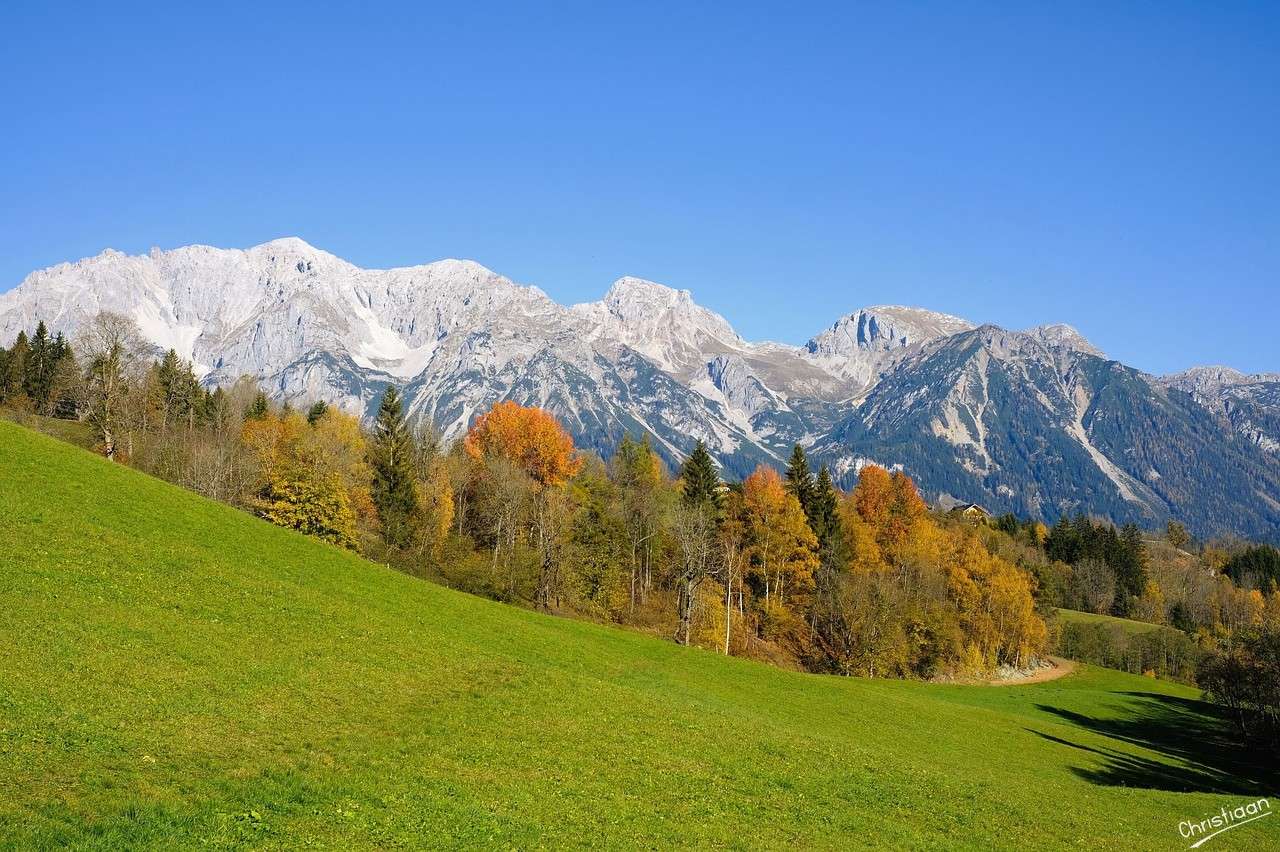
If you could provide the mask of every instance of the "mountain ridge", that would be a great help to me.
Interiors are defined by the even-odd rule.
[[[302,402],[321,399],[368,417],[388,383],[403,385],[410,416],[431,421],[449,438],[461,434],[476,415],[501,398],[542,405],[559,415],[581,445],[607,454],[626,431],[648,436],[672,465],[703,439],[731,478],[763,462],[780,465],[795,442],[829,464],[845,484],[869,460],[908,471],[935,502],[958,499],[1044,517],[1080,510],[1154,524],[1169,516],[1187,517],[1202,534],[1231,528],[1221,510],[1234,504],[1228,489],[1206,473],[1196,482],[1161,468],[1143,447],[1157,438],[1124,421],[1125,413],[1098,409],[1112,362],[1070,325],[1048,324],[1017,332],[914,306],[876,305],[849,311],[800,346],[743,339],[722,315],[696,302],[691,292],[633,276],[618,277],[598,301],[567,305],[472,260],[449,259],[387,269],[364,269],[291,236],[242,250],[196,245],[132,256],[113,250],[33,272],[0,299],[0,341],[41,321],[71,337],[101,309],[132,316],[149,342],[189,360],[209,385],[254,375],[278,398]],[[1155,377],[1124,366],[1123,405],[1167,418],[1190,453],[1228,453],[1242,500],[1263,503],[1265,511],[1239,506],[1249,533],[1275,536],[1280,522],[1280,382],[1224,372]],[[1176,493],[1161,483],[1183,482]],[[1197,500],[1221,504],[1199,510]],[[1070,477],[1052,469],[1067,464]]]

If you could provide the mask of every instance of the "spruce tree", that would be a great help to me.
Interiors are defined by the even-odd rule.
[[[245,415],[246,419],[253,420],[261,420],[265,419],[269,411],[268,402],[265,392],[259,390],[255,396],[253,401],[246,411]]]
[[[817,532],[815,524],[815,508],[813,504],[814,490],[814,479],[805,453],[801,445],[795,444],[786,469],[786,490],[797,498],[812,529]]]
[[[5,367],[5,374],[0,376],[0,396],[10,400],[25,394],[25,382],[27,371],[27,364],[30,348],[25,331],[20,331],[13,346],[9,351]]]
[[[322,400],[313,404],[308,410],[307,417],[307,421],[309,425],[314,426],[325,414],[328,408],[327,404]]]
[[[836,527],[838,497],[828,467],[824,464],[820,469],[813,490],[811,503],[813,507],[813,516],[809,519],[821,546],[825,546]]]
[[[718,506],[720,481],[715,464],[703,441],[698,440],[693,451],[686,460],[681,470],[681,478],[683,482],[683,501],[688,506],[708,505],[714,507]]]
[[[178,357],[175,350],[170,349],[156,368],[156,405],[161,410],[163,424],[167,427],[186,418],[189,426],[194,425],[195,408],[199,398],[199,386],[189,363],[182,360]]]
[[[380,405],[374,424],[374,434],[370,449],[370,461],[373,472],[371,495],[382,523],[384,538],[388,543],[398,547],[408,543],[411,527],[411,521],[417,506],[417,498],[413,475],[414,448],[412,435],[404,419],[400,394],[395,386],[388,386]]]
[[[53,372],[53,360],[55,353],[44,322],[40,321],[30,342],[30,349],[27,357],[23,384],[25,393],[32,401],[38,411],[42,411],[46,405]]]

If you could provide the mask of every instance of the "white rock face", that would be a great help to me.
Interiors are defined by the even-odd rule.
[[[911,308],[889,307],[856,311],[806,347],[744,341],[723,317],[697,304],[690,293],[629,276],[616,281],[601,301],[564,307],[535,287],[521,286],[472,261],[449,260],[390,270],[365,270],[295,238],[282,238],[245,250],[192,246],[133,257],[114,251],[33,273],[16,289],[0,296],[0,339],[7,340],[39,320],[73,338],[101,310],[132,316],[144,336],[161,349],[173,349],[210,383],[226,383],[246,374],[259,378],[279,397],[303,401],[317,397],[362,414],[387,381],[406,385],[410,413],[433,417],[450,435],[462,430],[482,406],[514,391],[531,362],[547,357],[573,367],[572,380],[608,397],[600,385],[623,351],[631,351],[699,398],[686,401],[707,420],[689,428],[724,449],[759,440],[750,421],[773,410],[785,413],[790,395],[829,400],[849,399],[868,386],[891,359],[885,356],[972,325],[954,317]],[[528,391],[576,417],[583,392],[563,385],[558,401],[550,388],[569,379],[559,370],[547,383]],[[663,418],[641,403],[607,399],[647,424]]]
[[[1049,325],[1016,332],[918,308],[880,305],[851,312],[802,346],[743,340],[722,316],[695,303],[691,294],[638,278],[620,278],[598,302],[566,306],[469,260],[448,260],[397,269],[362,269],[293,237],[242,250],[194,246],[130,257],[115,251],[32,273],[16,289],[0,295],[0,346],[40,321],[72,338],[102,310],[128,315],[154,345],[191,360],[208,385],[254,376],[276,397],[301,406],[319,398],[367,417],[389,383],[403,387],[410,416],[433,422],[453,438],[501,398],[547,407],[564,422],[580,445],[607,455],[624,433],[646,434],[671,463],[703,439],[729,477],[741,477],[762,461],[781,467],[795,442],[847,482],[869,461],[906,469],[936,496],[942,493],[1051,517],[1108,496],[1116,517],[1150,520],[1184,513],[1212,533],[1224,517],[1244,515],[1261,536],[1280,529],[1280,403],[1280,374],[1246,376],[1228,368],[1208,367],[1158,379],[1097,359],[1102,354],[1069,325]],[[1230,459],[1219,466],[1249,465],[1230,486],[1186,473],[1181,455],[1171,462],[1156,435],[1124,443],[1156,422],[1181,430],[1179,448]],[[1126,420],[1132,407],[1147,411],[1139,421]],[[1214,440],[1234,441],[1228,457]],[[1187,390],[1198,405],[1171,391]]]
[[[625,430],[649,432],[674,457],[699,437],[717,452],[767,460],[783,458],[792,441],[812,444],[895,367],[975,325],[962,318],[912,307],[876,306],[849,313],[803,347],[743,340],[722,316],[696,303],[690,292],[635,278],[618,278],[601,301],[562,307],[537,288],[518,284],[470,260],[449,260],[389,270],[362,269],[296,238],[282,238],[245,250],[192,246],[131,257],[115,251],[33,273],[15,289],[0,296],[0,342],[40,321],[72,338],[102,310],[134,317],[144,336],[161,349],[175,349],[211,385],[254,375],[279,398],[305,403],[319,398],[365,416],[388,382],[404,386],[410,415],[430,418],[449,436],[457,435],[494,400],[511,397],[548,406],[581,435],[601,436],[602,446]],[[1058,351],[1098,352],[1071,327],[1057,324],[1017,334],[990,327],[991,343],[1052,359]],[[967,389],[952,418],[939,418],[934,433],[984,454],[979,391]],[[1167,382],[1202,392],[1254,378],[1193,372]],[[869,422],[894,413],[878,409],[866,412]]]
[[[1228,422],[1235,432],[1268,453],[1280,456],[1280,373],[1246,374],[1228,367],[1218,365],[1193,368],[1183,372],[1163,377],[1159,380],[1161,384],[1187,392],[1200,403]]]
[[[825,331],[809,341],[806,348],[817,363],[862,389],[868,388],[890,365],[926,343],[974,328],[973,324],[959,317],[918,308],[899,306],[876,306],[859,310],[842,318]]]

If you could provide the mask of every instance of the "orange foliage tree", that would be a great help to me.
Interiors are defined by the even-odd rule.
[[[504,457],[522,469],[541,486],[560,486],[577,473],[583,463],[575,454],[573,440],[553,415],[541,408],[522,406],[512,401],[498,402],[474,423],[464,440],[465,451],[478,461],[488,455],[496,455]]]
[[[496,458],[524,472],[535,484],[532,526],[540,564],[535,600],[543,610],[558,606],[561,577],[558,554],[563,534],[568,527],[572,507],[561,493],[561,487],[581,469],[583,463],[576,453],[571,437],[552,414],[540,408],[523,406],[511,401],[497,403],[474,423],[464,440],[464,449],[468,456],[480,462],[486,462]]]

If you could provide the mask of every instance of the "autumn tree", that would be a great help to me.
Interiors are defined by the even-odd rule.
[[[773,599],[784,604],[789,580],[794,593],[806,589],[812,583],[812,572],[816,564],[816,538],[810,530],[799,501],[794,494],[786,490],[776,470],[761,464],[743,483],[743,512],[752,571],[762,588],[766,605]]]
[[[540,408],[522,406],[510,400],[496,404],[475,422],[464,439],[464,450],[474,459],[481,461],[498,457],[529,477],[533,485],[533,527],[540,564],[536,595],[538,605],[545,609],[550,607],[555,596],[558,570],[554,557],[559,543],[556,533],[566,524],[566,508],[558,491],[581,467],[582,461],[576,454],[572,439],[552,414]]]
[[[439,560],[455,516],[454,492],[448,459],[443,449],[439,434],[428,424],[424,424],[414,433],[412,466],[417,502],[412,525],[412,545],[419,562],[433,563]]]
[[[501,455],[518,466],[543,487],[562,485],[580,469],[581,461],[576,455],[572,439],[551,413],[540,408],[522,406],[512,401],[498,402],[474,423],[464,439],[464,448],[474,458],[480,459],[487,455]]]
[[[849,569],[838,576],[837,605],[827,616],[823,630],[815,631],[836,670],[846,673],[930,676],[942,673],[977,674],[1002,663],[1021,665],[1044,648],[1048,632],[1035,610],[1031,577],[1024,571],[991,553],[970,526],[944,525],[930,515],[909,477],[900,472],[892,474],[873,465],[862,469],[857,487],[838,506],[839,541]]]
[[[256,484],[249,505],[259,515],[273,522],[348,548],[357,547],[360,524],[371,525],[377,513],[370,495],[371,470],[366,461],[366,439],[357,419],[332,408],[312,425],[296,412],[283,410],[244,420],[241,430],[241,442],[250,452],[256,467]]]

